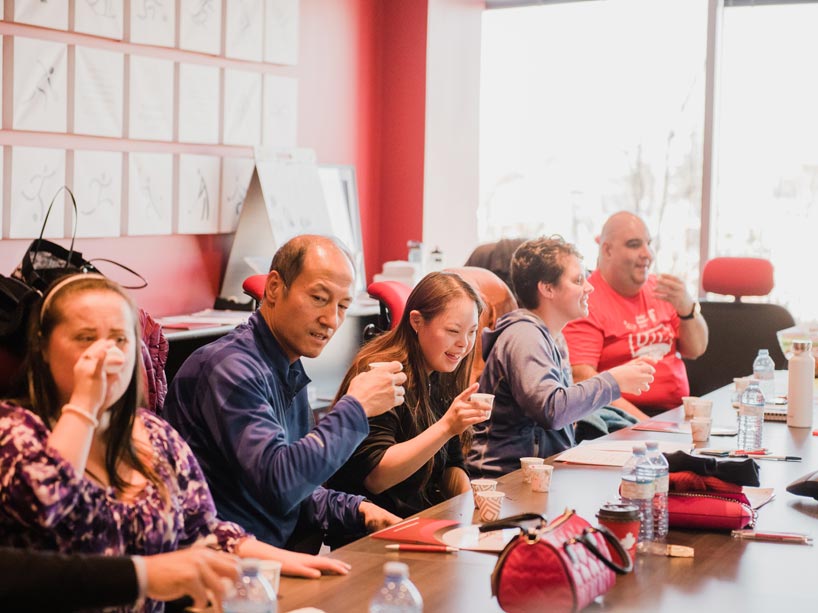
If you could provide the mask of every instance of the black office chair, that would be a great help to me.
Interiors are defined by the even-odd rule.
[[[768,260],[756,258],[718,257],[707,262],[703,270],[702,283],[705,291],[735,297],[733,302],[717,302],[705,301],[701,303],[701,313],[708,325],[709,331],[709,340],[706,352],[696,360],[684,360],[690,385],[691,395],[700,396],[731,383],[733,378],[751,374],[753,361],[761,347],[768,349],[777,369],[787,369],[787,360],[781,351],[775,332],[796,325],[793,317],[784,307],[775,304],[741,302],[741,296],[765,296],[773,289],[773,266]]]

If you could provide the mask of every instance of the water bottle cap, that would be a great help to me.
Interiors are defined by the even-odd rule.
[[[807,352],[811,351],[812,347],[812,341],[804,339],[798,339],[792,341],[792,349],[794,353],[798,353]]]
[[[404,563],[398,562],[388,562],[384,564],[383,570],[385,576],[393,576],[408,577],[409,573],[408,565]]]
[[[659,445],[660,444],[656,441],[647,441],[644,443],[647,450],[653,450],[658,449]]]
[[[758,355],[762,356],[767,355],[769,355],[769,350],[767,349],[759,349],[758,351]]]

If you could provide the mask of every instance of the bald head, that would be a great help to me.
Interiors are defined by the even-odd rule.
[[[333,237],[318,235],[305,235],[295,236],[285,243],[275,254],[270,267],[270,271],[277,271],[286,286],[290,286],[303,270],[305,260],[310,259],[324,260],[333,255],[343,255],[347,261],[354,278],[354,263],[351,255],[344,245]]]
[[[605,280],[615,291],[625,296],[635,296],[648,280],[648,271],[653,259],[653,253],[650,246],[651,240],[647,227],[641,218],[627,211],[620,211],[610,216],[603,226],[599,239],[598,270]]]

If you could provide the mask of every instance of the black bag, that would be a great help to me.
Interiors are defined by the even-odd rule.
[[[74,244],[77,226],[78,212],[76,201],[72,191],[63,185],[57,192],[50,203],[45,216],[39,237],[30,244],[21,262],[11,275],[42,294],[51,284],[62,276],[80,273],[93,273],[102,274],[91,261],[83,258],[82,253],[74,250]],[[70,247],[66,249],[58,244],[43,238],[43,236],[49,215],[56,200],[63,189],[69,196],[74,210],[74,223]],[[132,286],[122,285],[127,289],[139,289],[147,286],[147,281],[135,271],[117,262],[97,257],[94,261],[104,261],[115,264],[139,278],[142,284]]]
[[[25,353],[26,345],[26,324],[31,308],[40,296],[38,292],[17,279],[0,275],[0,346],[6,349],[15,356],[22,358]]]

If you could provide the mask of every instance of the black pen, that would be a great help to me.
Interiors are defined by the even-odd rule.
[[[768,455],[764,456],[751,456],[755,459],[760,460],[786,461],[794,461],[798,462],[802,461],[802,458],[798,456],[769,455]]]

